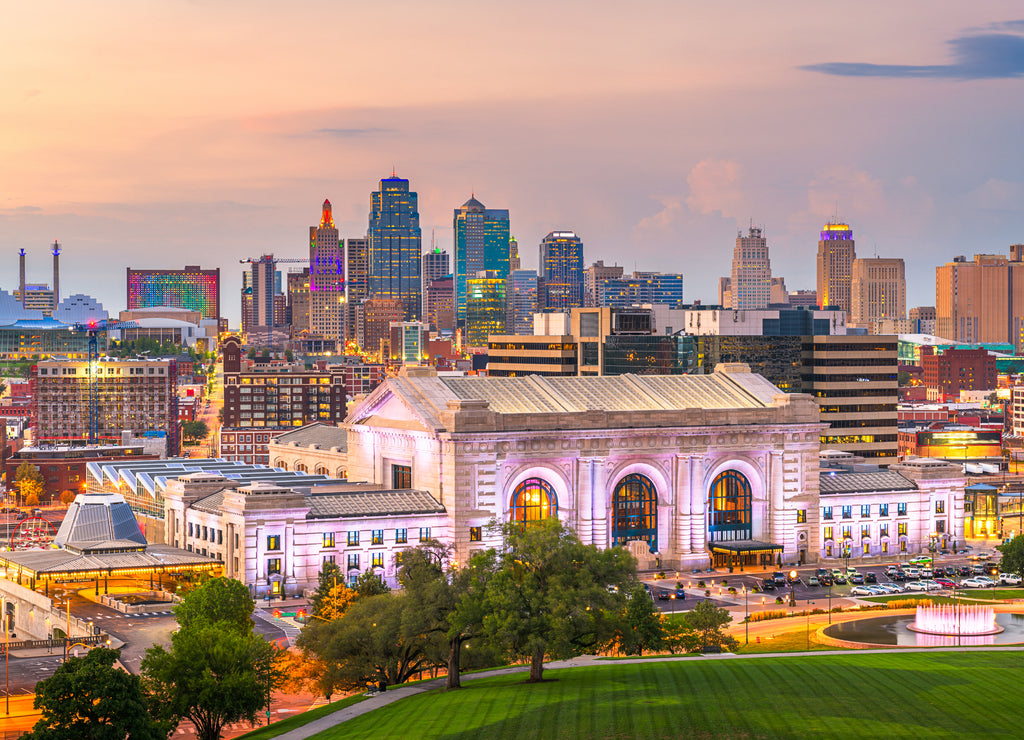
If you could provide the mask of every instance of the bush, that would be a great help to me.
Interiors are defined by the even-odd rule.
[[[765,611],[754,612],[749,615],[749,622],[757,622],[788,617],[788,612],[781,610],[763,610]]]
[[[887,609],[915,608],[918,606],[931,606],[935,604],[931,599],[914,598],[910,598],[908,599],[896,600],[888,602]]]
[[[662,571],[654,575],[654,580],[664,580],[666,577],[665,573]]]
[[[729,586],[728,591],[730,594],[735,594],[738,592],[737,591],[736,587],[730,587]]]
[[[711,596],[711,592],[710,589],[706,589],[705,592],[705,597],[709,597],[708,598]]]
[[[783,598],[780,596],[776,598],[775,603],[779,605],[783,604],[784,602]]]
[[[721,581],[721,585],[722,587],[726,587],[727,585],[727,580],[723,578]]]
[[[705,588],[705,581],[703,580],[699,580],[698,585],[699,588]]]

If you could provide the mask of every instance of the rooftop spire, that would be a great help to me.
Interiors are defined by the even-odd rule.
[[[322,207],[322,216],[320,224],[320,228],[334,228],[331,202],[326,198]]]

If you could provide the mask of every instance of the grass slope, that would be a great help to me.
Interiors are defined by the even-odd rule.
[[[257,728],[240,736],[235,740],[268,740],[309,723],[321,717],[338,711],[346,707],[364,700],[365,696],[360,694],[348,697],[284,719],[267,726]]]
[[[691,660],[669,663],[617,664],[544,672],[556,681],[536,685],[524,684],[522,674],[467,681],[459,692],[434,692],[405,699],[317,734],[318,740],[386,738],[490,738],[509,740],[516,738],[794,738],[817,737],[864,738],[923,738],[1020,736],[1021,721],[1014,702],[1005,700],[1019,692],[1020,652],[908,653],[739,660]]]

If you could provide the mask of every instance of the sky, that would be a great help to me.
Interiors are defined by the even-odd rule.
[[[1024,240],[1024,19],[1020,2],[663,2],[547,1],[317,2],[56,2],[10,3],[0,28],[0,289],[17,289],[19,248],[28,253],[27,281],[50,281],[49,243],[62,243],[61,292],[92,294],[113,314],[125,306],[125,269],[173,269],[192,264],[222,268],[222,312],[238,325],[242,259],[271,252],[280,257],[308,256],[308,229],[329,197],[342,238],[365,235],[371,190],[394,170],[418,192],[424,246],[452,247],[452,210],[474,195],[488,207],[508,209],[525,268],[537,266],[537,245],[548,231],[572,229],[583,238],[586,261],[685,273],[685,300],[717,301],[717,277],[729,274],[736,230],[759,225],[768,237],[774,274],[784,276],[789,290],[814,289],[816,244],[822,223],[836,216],[854,227],[858,255],[905,258],[909,306],[934,304],[934,267],[962,254],[999,253]]]

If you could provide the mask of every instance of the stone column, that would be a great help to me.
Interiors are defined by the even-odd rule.
[[[706,548],[706,499],[707,493],[704,487],[704,455],[693,455],[690,459],[690,513],[689,522],[691,553],[702,553]]]
[[[692,547],[690,527],[691,507],[691,497],[690,490],[692,458],[684,454],[676,454],[673,469],[673,484],[675,489],[676,515],[675,529],[676,533],[676,551],[681,555],[692,553]]]
[[[593,481],[591,485],[592,515],[591,533],[593,543],[601,547],[611,546],[610,533],[608,522],[610,499],[611,494],[608,490],[607,469],[608,461],[606,457],[591,458]]]

